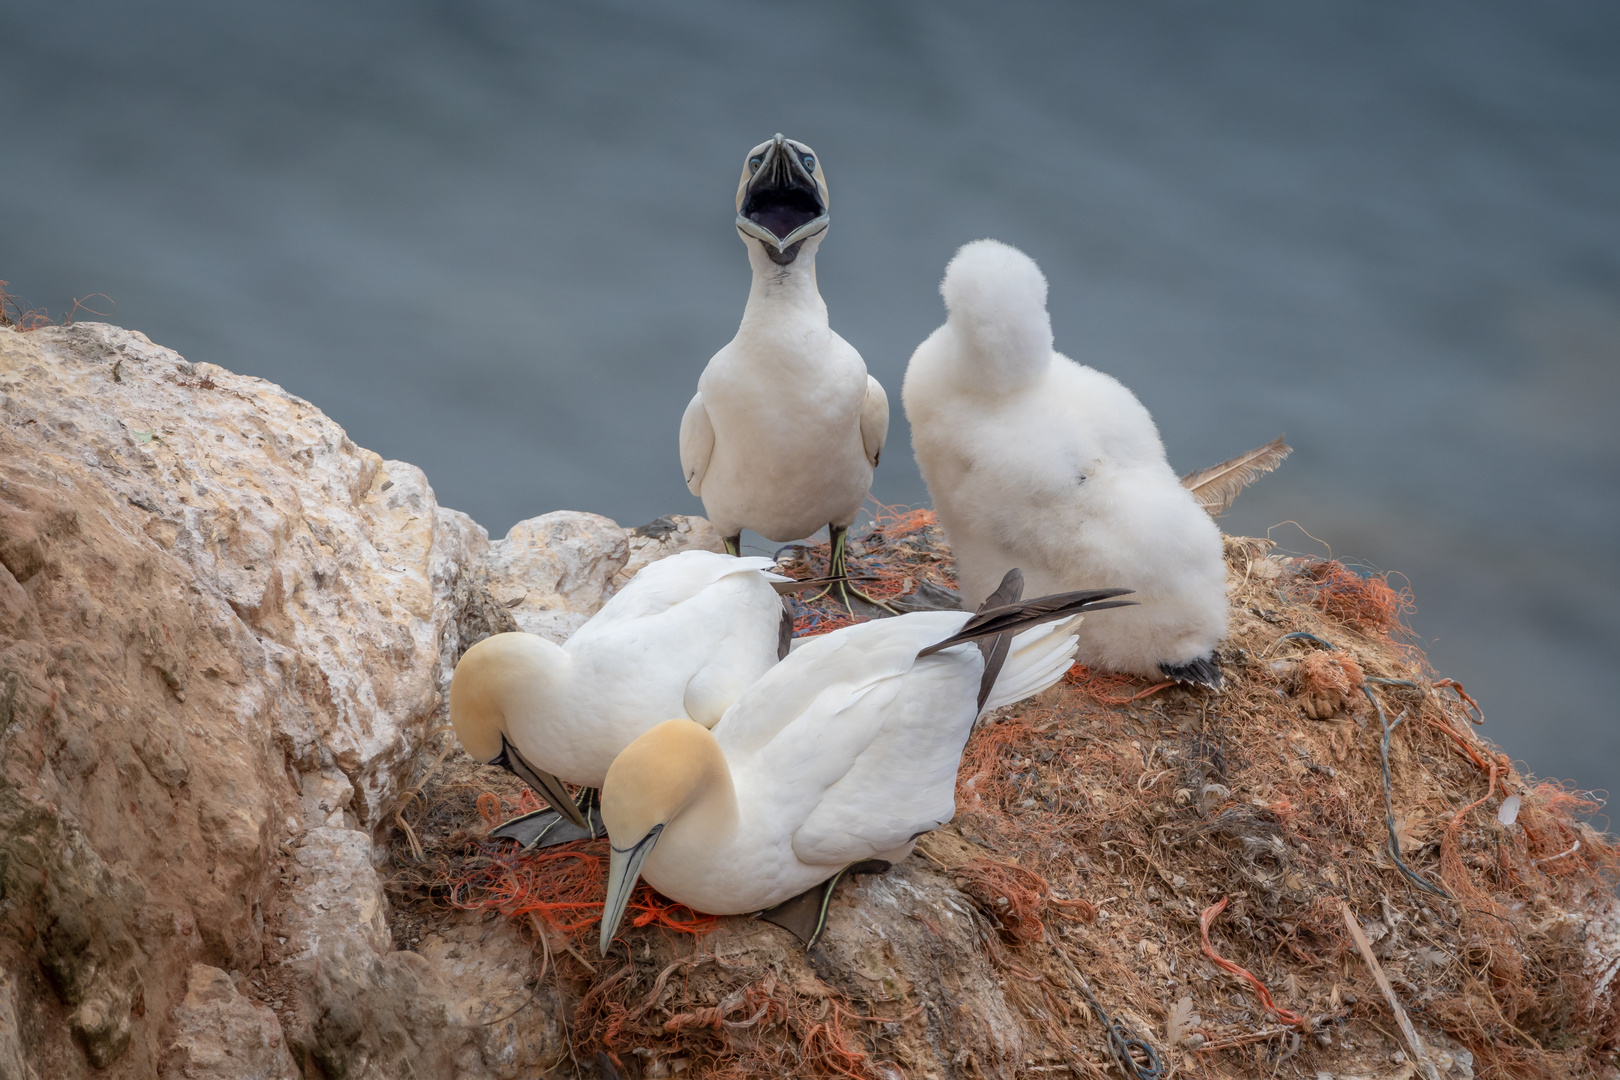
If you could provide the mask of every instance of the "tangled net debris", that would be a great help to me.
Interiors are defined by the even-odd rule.
[[[827,936],[810,957],[774,927],[740,918],[711,919],[639,890],[624,937],[631,961],[602,963],[579,947],[601,905],[602,841],[522,857],[486,842],[487,820],[533,807],[525,792],[472,770],[428,790],[411,812],[424,855],[401,849],[396,894],[425,910],[483,909],[521,922],[574,1006],[570,1030],[578,1061],[602,1051],[628,1076],[783,1076],[1021,1075],[1246,1077],[1290,1069],[1383,1075],[1398,1044],[1386,1004],[1342,921],[1348,903],[1388,979],[1435,1055],[1490,1079],[1608,1076],[1620,1044],[1620,916],[1612,892],[1620,862],[1614,842],[1584,820],[1599,805],[1592,795],[1526,775],[1474,732],[1479,707],[1460,687],[1432,672],[1404,629],[1410,594],[1338,562],[1279,556],[1265,540],[1227,539],[1232,631],[1219,656],[1229,686],[1222,695],[1075,668],[1061,684],[981,725],[968,743],[958,776],[956,819],[920,840],[917,855],[886,875],[840,886]],[[880,507],[850,545],[852,567],[864,590],[886,600],[954,586],[948,549],[927,511]],[[848,621],[829,601],[809,600],[796,611],[799,633],[822,633]],[[825,573],[826,544],[795,552],[796,576]],[[941,979],[973,1007],[962,1015],[940,1012]]]

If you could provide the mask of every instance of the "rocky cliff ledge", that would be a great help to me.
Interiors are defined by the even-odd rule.
[[[769,925],[726,919],[706,938],[638,930],[630,968],[607,970],[539,917],[443,890],[422,868],[474,875],[490,866],[476,807],[518,792],[462,756],[444,731],[446,685],[456,657],[481,636],[511,628],[565,638],[641,564],[688,546],[720,547],[702,519],[668,518],[631,531],[595,515],[562,511],[527,520],[496,542],[465,515],[439,506],[422,471],[357,447],[314,406],[264,381],[193,363],[122,328],[82,324],[0,336],[0,1077],[331,1078],[703,1075],[708,1070],[937,1077],[1120,1075],[1075,980],[1088,977],[1128,1030],[1159,1045],[1166,1066],[1190,1075],[1540,1075],[1599,1075],[1612,1068],[1616,1023],[1612,847],[1481,743],[1417,657],[1283,588],[1293,569],[1253,546],[1229,545],[1237,630],[1226,660],[1238,679],[1222,744],[1205,701],[1179,689],[1133,703],[1104,694],[1011,717],[999,742],[972,747],[972,776],[1000,814],[1050,815],[1075,876],[1060,887],[1033,846],[1021,863],[1009,847],[1020,833],[980,803],[901,867],[841,892],[825,946],[807,957]],[[1461,901],[1422,893],[1385,857],[1378,721],[1357,694],[1381,677],[1413,719],[1387,753],[1406,860]],[[1199,918],[1223,894],[1234,899],[1224,946],[1304,1015],[1296,1025],[1205,960]],[[1430,1048],[1417,1063],[1338,917],[1340,896],[1349,898]],[[1327,671],[1315,644],[1335,635],[1347,660]],[[1375,822],[1368,836],[1311,831]],[[1506,1001],[1503,980],[1516,978],[1531,996]]]
[[[0,334],[0,731],[5,768],[0,808],[0,1077],[65,1078],[99,1070],[126,1077],[295,1077],[315,1066],[331,1076],[509,1076],[486,1031],[464,1025],[454,973],[393,946],[379,871],[404,789],[441,724],[448,674],[465,646],[498,628],[565,636],[601,604],[623,576],[663,552],[719,543],[703,521],[672,520],[642,536],[595,515],[560,512],[525,521],[496,543],[466,515],[439,507],[421,470],[358,448],[315,407],[269,383],[187,361],[138,334],[97,323]]]

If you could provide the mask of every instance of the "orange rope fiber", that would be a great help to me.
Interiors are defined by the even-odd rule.
[[[1224,896],[1220,901],[1206,909],[1200,916],[1201,945],[1203,953],[1211,960],[1225,970],[1246,980],[1252,985],[1264,1008],[1286,1025],[1305,1030],[1305,1019],[1300,1014],[1279,1006],[1274,1002],[1266,985],[1255,975],[1241,966],[1222,957],[1211,944],[1209,933],[1211,924],[1227,907],[1229,898]]]
[[[534,915],[565,937],[579,936],[598,923],[605,900],[605,840],[576,842],[531,852],[519,851],[492,855],[487,862],[449,881],[453,906],[472,911],[498,911],[514,919]],[[664,929],[701,936],[713,929],[719,919],[666,899],[643,883],[636,889],[627,908],[631,924],[639,928],[654,924]],[[505,804],[496,794],[484,791],[477,800],[478,813],[492,824],[509,817]],[[516,801],[518,814],[540,809],[538,801],[528,790]]]

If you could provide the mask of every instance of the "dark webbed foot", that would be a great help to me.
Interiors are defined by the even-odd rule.
[[[494,838],[515,840],[524,850],[540,849],[582,839],[594,839],[606,836],[606,830],[601,817],[598,790],[588,787],[581,792],[577,808],[587,825],[576,825],[554,809],[548,808],[511,818],[494,829],[488,834]]]
[[[787,929],[803,942],[807,951],[814,946],[824,929],[829,905],[837,884],[847,876],[870,873],[880,873],[890,869],[891,863],[873,859],[852,864],[825,881],[782,903],[759,914],[758,918]]]
[[[1224,678],[1213,656],[1199,657],[1176,665],[1160,661],[1159,668],[1164,677],[1181,683],[1200,686],[1216,691],[1221,691],[1224,687]]]

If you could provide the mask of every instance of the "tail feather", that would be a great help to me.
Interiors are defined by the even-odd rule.
[[[1074,631],[1077,619],[1071,619],[1064,622],[1047,624],[1024,632],[1013,639],[1013,650],[989,697],[981,708],[982,714],[1034,695],[1061,680],[1073,664],[1078,638]]]
[[[1022,587],[1022,576],[1015,569],[1005,577],[1001,586],[956,634],[917,653],[920,658],[961,643],[976,642],[985,653],[985,669],[979,692],[979,715],[1032,695],[1059,681],[1071,666],[1078,639],[1073,630],[1082,614],[1135,603],[1111,599],[1132,591],[1123,589],[1095,590],[1057,594],[1022,602],[996,603],[1017,596]]]
[[[1012,634],[1002,633],[989,638],[982,638],[977,642],[984,657],[984,667],[978,694],[978,702],[981,713],[999,677],[1011,646]],[[1021,571],[1015,567],[1007,571],[997,589],[982,602],[977,613],[982,613],[1021,601],[1024,584],[1024,579]]]

